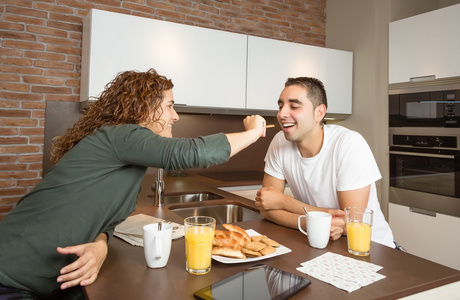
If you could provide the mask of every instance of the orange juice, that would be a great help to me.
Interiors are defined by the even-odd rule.
[[[348,222],[347,225],[347,232],[348,248],[351,253],[358,255],[369,255],[370,250],[371,238],[371,229],[372,229],[371,225],[365,223],[353,222]]]
[[[186,246],[186,255],[187,267],[192,270],[197,270],[197,273],[201,273],[201,270],[208,270],[211,265],[211,260],[212,244],[214,236],[214,228],[208,227],[192,226],[194,227],[188,227],[185,232]]]

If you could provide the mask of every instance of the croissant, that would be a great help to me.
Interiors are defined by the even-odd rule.
[[[227,257],[243,259],[246,259],[246,255],[240,250],[236,250],[228,247],[213,247],[212,250],[212,255],[219,255]]]
[[[251,239],[250,237],[245,230],[240,227],[236,225],[228,224],[223,224],[222,226],[226,229],[233,232],[237,232],[241,233],[248,243],[249,241],[250,243]]]
[[[241,233],[232,231],[225,231],[217,230],[215,234],[216,237],[220,237],[223,239],[235,240],[237,242],[242,246],[244,246],[247,242],[246,240]]]
[[[233,238],[229,237],[229,235],[225,235],[221,234],[222,235],[216,235],[214,238],[213,242],[213,246],[220,247],[228,247],[236,250],[240,250],[243,246],[239,241]],[[241,235],[241,240],[244,241],[245,241],[243,237]]]

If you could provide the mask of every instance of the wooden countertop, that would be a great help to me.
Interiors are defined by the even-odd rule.
[[[337,241],[330,241],[326,249],[320,250],[309,247],[306,237],[297,230],[280,226],[265,220],[257,220],[237,223],[243,229],[252,229],[273,239],[292,250],[292,252],[259,262],[311,279],[312,284],[290,299],[395,299],[437,287],[460,280],[459,271],[372,242],[370,257],[360,258],[348,254],[346,238],[342,237]],[[109,244],[109,254],[102,267],[96,282],[85,288],[89,300],[112,299],[193,299],[193,293],[197,290],[241,271],[256,263],[226,264],[213,261],[211,273],[198,276],[188,274],[185,270],[185,242],[183,238],[173,241],[171,253],[167,266],[159,269],[151,269],[147,267],[142,248],[133,246],[115,237]],[[376,264],[384,267],[380,271],[386,278],[351,293],[344,291],[296,270],[302,262],[312,259],[327,252],[331,252]],[[218,186],[229,185],[206,177],[193,175],[185,177],[165,177],[165,193],[208,191],[223,195],[229,200],[241,202],[247,206],[255,207],[253,201],[219,190]],[[167,206],[159,208],[153,207],[151,198],[146,196],[151,193],[150,187],[154,180],[154,175],[147,175],[144,181],[137,208],[134,214],[143,213],[180,223],[184,220],[170,211]],[[212,200],[213,204],[223,200]],[[255,182],[248,182],[251,186]]]

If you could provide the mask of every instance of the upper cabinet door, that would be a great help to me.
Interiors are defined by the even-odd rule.
[[[389,23],[389,83],[409,82],[412,78],[428,76],[434,75],[436,79],[450,77],[460,76],[460,4],[458,4],[412,17]]]
[[[158,73],[172,79],[174,86],[173,91],[176,103],[193,106],[245,108],[246,64],[247,37],[244,35],[133,16],[92,9],[85,22],[83,33],[82,83],[81,100],[86,101],[88,96],[97,96],[103,89],[105,85],[115,77],[118,72],[129,70],[147,71],[150,67],[156,69]]]
[[[290,77],[314,77],[320,79],[325,87],[328,99],[328,114],[352,114],[352,70],[353,58],[351,52],[336,50],[258,37],[248,36],[248,43],[247,99],[247,108],[254,109],[261,109],[278,110],[277,101],[286,81]]]

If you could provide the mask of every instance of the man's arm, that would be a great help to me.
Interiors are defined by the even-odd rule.
[[[284,194],[285,185],[286,181],[274,177],[265,173],[263,181],[263,188],[257,192],[256,201],[256,205],[260,210],[261,214],[267,219],[281,225],[293,228],[298,228],[297,224],[297,220],[300,215],[305,214],[303,207],[305,207],[310,211],[323,211],[327,212],[330,210],[326,208],[320,208],[309,205],[288,195]]]
[[[343,211],[347,207],[367,207],[368,203],[371,186],[369,185],[365,187],[360,189],[345,191],[338,191],[337,193],[340,207]],[[343,229],[344,230],[343,234],[346,235],[347,233],[345,225]],[[344,218],[344,222],[346,222],[345,217]]]
[[[266,219],[284,226],[297,229],[298,227],[298,216],[305,214],[303,207],[304,207],[309,211],[322,211],[330,213],[332,216],[331,227],[331,232],[330,236],[332,240],[337,240],[342,234],[345,226],[344,212],[340,210],[327,208],[322,208],[310,205],[284,194],[285,185],[285,181],[276,178],[265,173],[263,181],[263,188],[257,192],[256,201],[256,206],[259,208],[262,215]],[[344,195],[344,204],[348,203],[352,196]]]

